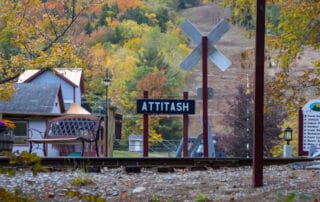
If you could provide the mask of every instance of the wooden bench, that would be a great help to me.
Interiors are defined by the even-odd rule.
[[[95,147],[96,155],[99,156],[98,145],[99,136],[101,127],[101,123],[102,119],[98,117],[90,115],[67,115],[52,119],[47,122],[46,129],[44,133],[42,138],[38,137],[33,138],[33,137],[26,139],[27,142],[29,142],[29,153],[31,153],[33,148],[34,144],[43,144],[43,150],[44,156],[47,156],[46,147],[47,144],[73,144],[82,143],[82,149],[81,156],[83,156],[85,148],[85,143],[95,143]]]

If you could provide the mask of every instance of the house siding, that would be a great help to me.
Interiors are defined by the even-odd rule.
[[[27,121],[28,123],[28,131],[35,129],[41,132],[42,132],[43,135],[46,128],[46,120],[20,120],[23,121]],[[14,145],[12,150],[13,152],[17,151],[21,153],[23,151],[29,151],[29,144],[24,144],[26,145]],[[34,145],[32,153],[36,153],[39,156],[44,156],[43,151],[43,145],[41,144],[37,145]],[[51,156],[59,156],[59,155],[58,151],[52,148],[52,145],[48,145],[48,149],[49,153],[47,153]],[[31,132],[29,132],[28,137],[31,137],[31,135],[33,135],[32,137],[34,138],[42,138],[41,134],[35,132],[31,134]]]
[[[32,80],[31,83],[37,84],[48,83],[57,83],[61,85],[64,103],[73,103],[74,101],[78,104],[81,105],[81,99],[80,90],[78,87],[74,87],[67,82],[56,75],[50,71],[46,71],[37,77]],[[76,88],[76,90],[73,89]]]
[[[52,113],[57,114],[61,113],[61,110],[58,96],[56,96],[54,103],[54,104],[53,108]]]

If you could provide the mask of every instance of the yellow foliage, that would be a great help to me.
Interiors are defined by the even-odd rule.
[[[0,84],[0,100],[9,101],[10,99],[14,94],[14,85],[11,83],[3,83],[5,84]]]
[[[156,132],[155,128],[159,123],[160,118],[159,117],[149,116],[148,121],[149,129],[148,127],[149,137],[149,143],[150,145],[154,145],[155,144],[163,141],[162,135]],[[143,130],[143,119],[139,119],[137,122],[141,131]]]
[[[124,45],[124,47],[132,51],[137,52],[138,52],[141,46],[142,40],[142,38],[141,37],[137,37],[135,38],[134,38],[130,40],[127,41]]]
[[[144,15],[152,21],[152,22],[156,24],[157,22],[158,24],[158,21],[156,17],[156,14],[154,13],[147,13]]]
[[[292,116],[287,120],[285,120],[282,126],[283,130],[288,127],[292,128],[293,131],[292,136],[293,140],[289,143],[293,146],[293,155],[297,157],[298,151],[298,112],[296,114]],[[280,144],[274,147],[271,152],[273,157],[283,157],[283,147],[286,143],[286,141],[284,141],[283,133],[282,132],[279,136],[279,138],[283,141],[280,141]]]

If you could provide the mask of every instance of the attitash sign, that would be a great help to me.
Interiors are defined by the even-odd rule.
[[[177,100],[157,99],[138,99],[137,102],[137,113],[150,114],[194,114],[195,112],[195,101],[193,100]]]

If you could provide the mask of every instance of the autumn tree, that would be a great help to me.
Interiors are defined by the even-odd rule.
[[[9,92],[3,86],[3,84],[13,81],[26,69],[43,68],[76,67],[81,67],[82,63],[75,50],[77,50],[70,41],[69,34],[77,20],[93,1],[83,2],[73,0],[63,1],[43,1],[38,0],[28,1],[21,1],[1,0],[0,5],[0,66],[0,92],[1,97]]]
[[[292,65],[295,60],[299,60],[299,56],[303,53],[306,48],[312,49],[316,51],[320,49],[320,40],[319,36],[320,30],[320,22],[319,18],[320,2],[318,1],[272,0],[274,1],[267,1],[266,9],[266,22],[267,28],[266,33],[267,50],[266,54],[270,64],[274,64],[281,69],[272,80],[267,82],[273,92],[271,95],[278,104],[286,104],[288,110],[293,111],[302,105],[305,101],[305,92],[312,90],[318,92],[319,80],[316,75],[319,75],[320,60],[312,61],[313,65],[308,67],[301,76],[292,79],[294,72],[294,66]],[[232,15],[231,19],[236,23],[251,28],[255,28],[255,17],[256,8],[255,1],[251,0],[245,0],[229,1],[225,0],[223,5],[230,7],[232,11]]]
[[[253,120],[253,97],[252,92],[248,92],[248,89],[241,85],[237,87],[238,93],[233,101],[229,103],[230,107],[230,110],[225,117],[224,121],[230,130],[227,134],[222,134],[218,135],[217,140],[217,145],[218,149],[224,151],[229,155],[237,157],[241,157],[252,156]],[[276,145],[278,145],[281,140],[279,136],[282,132],[281,126],[283,122],[286,117],[286,113],[284,108],[276,105],[274,102],[267,97],[265,101],[264,126],[264,156],[271,156],[272,148]]]

